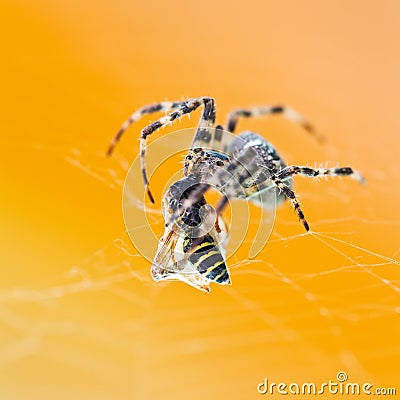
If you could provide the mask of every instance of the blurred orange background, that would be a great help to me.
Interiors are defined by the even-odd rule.
[[[2,116],[0,120],[3,149],[1,212],[0,398],[9,400],[64,399],[149,399],[258,398],[257,385],[266,377],[273,382],[326,382],[344,370],[352,382],[370,382],[376,387],[395,387],[399,381],[399,247],[399,174],[398,153],[400,122],[397,111],[400,99],[399,4],[394,1],[327,1],[165,2],[130,2],[125,0],[86,2],[4,0],[1,5],[2,25]],[[314,234],[305,235],[288,203],[278,210],[272,238],[255,262],[232,268],[232,287],[213,286],[209,296],[181,283],[154,284],[149,278],[150,263],[138,256],[126,235],[121,208],[122,186],[129,163],[137,156],[139,130],[149,121],[146,117],[130,129],[111,160],[103,156],[113,134],[134,109],[152,102],[208,95],[217,98],[217,118],[221,123],[232,107],[288,103],[308,117],[329,140],[321,147],[300,128],[279,118],[240,121],[240,127],[256,130],[273,142],[289,164],[352,165],[367,176],[367,185],[344,179],[317,182],[298,177],[295,186]],[[246,244],[230,262],[230,266],[246,258]],[[190,127],[200,112],[185,120],[178,127]],[[160,173],[157,182],[166,181],[171,175]]]

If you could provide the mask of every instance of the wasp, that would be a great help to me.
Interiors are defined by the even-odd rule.
[[[166,280],[180,280],[205,292],[209,291],[209,283],[214,282],[221,284],[232,284],[225,259],[226,254],[227,234],[226,226],[221,216],[216,216],[214,209],[210,206],[203,196],[184,211],[180,217],[170,226],[165,231],[159,243],[157,252],[151,268],[151,275],[155,281]],[[199,183],[194,175],[188,175],[170,186],[163,198],[163,212],[165,220],[169,220],[176,211],[190,196],[192,191],[196,189]]]

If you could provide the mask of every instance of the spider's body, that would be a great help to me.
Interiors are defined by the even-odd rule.
[[[142,131],[140,141],[140,157],[143,179],[150,201],[155,202],[149,187],[145,162],[147,138],[155,131],[194,111],[200,106],[204,107],[196,132],[184,164],[184,177],[170,186],[163,199],[166,229],[158,248],[151,270],[153,278],[157,281],[164,279],[179,279],[203,291],[209,291],[209,283],[213,281],[222,284],[230,283],[229,273],[225,263],[225,250],[224,223],[220,216],[229,199],[234,198],[248,199],[254,203],[267,209],[273,208],[288,198],[307,232],[309,227],[292,187],[294,175],[298,174],[309,177],[324,176],[349,176],[362,182],[363,178],[360,174],[349,167],[339,168],[311,168],[303,166],[287,166],[274,147],[261,136],[248,130],[233,137],[239,117],[247,118],[265,115],[280,114],[300,125],[319,141],[324,140],[303,117],[291,108],[282,106],[266,106],[236,110],[229,114],[225,130],[221,125],[215,126],[215,100],[208,97],[201,97],[179,102],[164,102],[144,107],[135,112],[123,125],[113,140],[108,151],[109,156],[120,138],[129,125],[145,114],[161,111],[170,113],[147,126]],[[223,196],[214,211],[207,203],[203,195],[211,186],[222,192]]]

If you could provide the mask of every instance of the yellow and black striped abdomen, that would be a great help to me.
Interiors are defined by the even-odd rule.
[[[192,252],[188,258],[189,262],[193,265],[198,272],[210,280],[222,284],[226,284],[230,283],[230,279],[226,264],[218,245],[211,235],[204,235],[199,242],[192,251]],[[185,238],[184,243],[184,253],[188,252],[191,248],[192,242],[198,239]]]

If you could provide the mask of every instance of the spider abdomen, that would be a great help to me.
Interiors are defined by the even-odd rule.
[[[249,131],[245,131],[239,135],[232,143],[229,150],[233,155],[233,159],[236,160],[236,166],[232,166],[232,174],[239,170],[238,165],[241,165],[240,174],[237,175],[237,180],[246,192],[246,198],[257,205],[267,209],[273,209],[285,200],[285,195],[276,190],[276,186],[270,178],[286,167],[286,164],[273,145],[257,134]],[[289,176],[285,181],[286,186],[292,187],[292,180]]]

